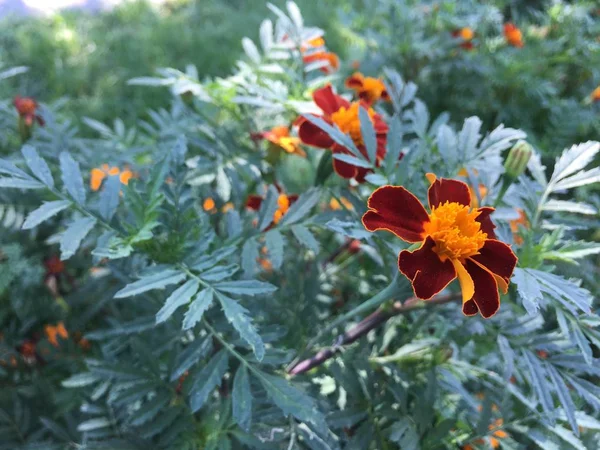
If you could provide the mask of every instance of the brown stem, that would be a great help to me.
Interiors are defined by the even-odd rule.
[[[304,373],[322,364],[334,356],[345,345],[351,344],[368,333],[370,331],[378,327],[394,316],[407,313],[414,310],[447,303],[460,299],[462,294],[456,293],[437,297],[431,300],[425,302],[417,298],[413,297],[402,303],[398,301],[393,304],[391,308],[380,308],[368,316],[344,334],[338,336],[335,340],[333,346],[323,349],[311,358],[306,359],[300,362],[289,369],[288,373],[292,375],[296,375]]]

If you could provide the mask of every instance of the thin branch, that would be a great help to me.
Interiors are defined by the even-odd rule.
[[[415,310],[456,301],[461,298],[461,293],[456,293],[437,297],[428,301],[424,301],[414,297],[407,300],[403,303],[399,302],[395,302],[391,308],[380,308],[376,311],[368,316],[352,328],[347,332],[337,337],[333,346],[324,349],[318,352],[314,357],[306,359],[288,369],[288,373],[292,375],[297,375],[308,371],[322,364],[334,356],[344,346],[352,343],[364,336],[370,331],[378,327],[383,324],[392,317],[410,312]]]

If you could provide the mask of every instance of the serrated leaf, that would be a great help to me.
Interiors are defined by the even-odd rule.
[[[270,186],[264,199],[261,204],[259,212],[259,219],[258,226],[261,232],[263,231],[273,223],[273,219],[274,215],[278,208],[278,201],[279,193],[274,186]]]
[[[318,409],[315,401],[309,396],[293,386],[286,380],[282,378],[264,373],[261,373],[259,379],[269,397],[273,402],[286,416],[291,415],[301,421],[313,424],[317,428],[322,430],[326,425],[325,418]]]
[[[103,184],[103,188],[101,193],[98,207],[101,217],[107,221],[110,221],[116,211],[119,204],[119,198],[121,190],[121,184],[119,176],[115,175],[116,176],[109,176]]]
[[[359,116],[361,135],[363,139],[364,144],[366,148],[369,161],[373,164],[377,163],[376,162],[377,150],[377,142],[376,135],[372,120],[367,111],[364,107],[360,106],[359,111]]]
[[[285,243],[283,237],[279,231],[275,229],[272,229],[265,234],[265,243],[268,250],[269,259],[272,264],[273,269],[278,270],[281,266],[283,262],[284,256],[284,247]]]
[[[213,286],[215,289],[232,294],[247,295],[251,295],[251,296],[271,293],[277,290],[277,287],[269,283],[256,280],[239,280],[235,281],[230,281],[218,283]]]
[[[342,221],[338,219],[333,219],[325,224],[326,227],[336,232],[349,237],[356,239],[364,239],[370,237],[371,233],[365,230],[365,229],[355,222],[348,222]]]
[[[305,227],[301,225],[296,225],[292,227],[292,232],[298,241],[303,245],[307,247],[316,253],[318,253],[320,249],[319,243],[310,231]]]
[[[156,314],[156,323],[159,324],[169,319],[178,308],[188,303],[192,297],[198,290],[200,284],[197,279],[191,279],[178,288],[168,297],[163,306]]]
[[[553,383],[555,392],[556,392],[560,402],[562,405],[567,418],[570,425],[575,434],[579,437],[579,433],[577,421],[575,417],[575,407],[566,384],[557,370],[550,364],[547,365],[547,370]]]
[[[573,146],[569,149],[565,149],[561,155],[556,161],[553,174],[550,181],[551,185],[582,169],[592,161],[600,149],[600,143],[592,141],[588,141],[588,142]]]
[[[336,153],[332,155],[334,159],[344,162],[353,166],[364,168],[369,168],[369,169],[373,168],[373,164],[363,158],[359,158],[352,155],[347,154],[343,153]]]
[[[162,289],[169,285],[178,283],[186,278],[186,274],[180,271],[171,269],[166,269],[150,276],[144,277],[139,280],[129,284],[115,294],[114,298],[124,298],[136,295],[155,289]]]
[[[203,315],[210,307],[213,301],[213,293],[212,289],[205,289],[197,294],[185,314],[182,326],[183,330],[187,330],[193,328],[202,319]]]
[[[46,187],[45,185],[39,182],[32,179],[10,178],[0,178],[0,188],[6,188],[29,189],[41,189]]]
[[[208,355],[213,347],[211,336],[203,339],[198,338],[193,342],[182,352],[178,355],[174,370],[171,374],[170,379],[171,383],[180,377],[201,359]]]
[[[514,358],[515,356],[513,351],[508,340],[504,336],[499,334],[497,338],[497,343],[505,363],[504,365],[505,367],[503,376],[507,381],[512,376],[514,368]]]
[[[597,213],[597,209],[593,206],[588,204],[578,202],[561,200],[551,199],[543,205],[543,209],[547,211],[572,212],[583,214],[593,215]]]
[[[525,361],[527,364],[531,378],[531,384],[544,411],[549,420],[554,421],[554,411],[552,399],[549,390],[549,384],[545,377],[545,372],[544,368],[537,358],[526,349],[523,353]]]
[[[576,343],[580,350],[585,360],[588,365],[592,366],[593,362],[593,355],[592,350],[588,341],[577,323],[573,323],[573,329],[571,334],[572,338]]]
[[[287,213],[283,217],[283,218],[279,223],[280,226],[286,225],[290,225],[299,221],[309,214],[312,209],[317,203],[320,197],[320,192],[316,189],[311,189],[301,195],[296,202],[291,205]]]
[[[349,150],[356,158],[364,158],[360,151],[356,147],[356,146],[350,137],[342,132],[337,126],[332,126],[324,120],[314,115],[307,114],[302,116],[329,135],[336,143]]]
[[[258,265],[257,260],[259,257],[259,250],[258,243],[253,239],[248,239],[244,244],[242,248],[241,260],[241,264],[245,274],[251,276],[256,274]]]
[[[86,192],[80,170],[79,165],[68,152],[62,152],[59,157],[60,161],[61,175],[63,183],[67,191],[75,201],[81,205],[84,205],[86,200]]]
[[[199,373],[195,375],[193,384],[190,393],[190,407],[193,413],[197,412],[204,404],[211,393],[221,382],[228,368],[228,355],[226,350],[222,350],[215,355]]]
[[[525,308],[530,315],[535,315],[539,308],[539,303],[543,298],[542,290],[535,276],[524,269],[516,268],[512,280],[517,287],[517,290]]]
[[[0,159],[0,174],[4,174],[13,177],[27,179],[32,179],[32,177],[27,173],[20,169],[13,163],[4,159]]]
[[[252,419],[252,396],[249,376],[248,371],[245,365],[241,365],[235,376],[233,384],[232,399],[233,417],[237,424],[244,430],[249,431]]]
[[[148,402],[144,404],[142,408],[136,413],[130,417],[130,421],[131,425],[135,426],[139,426],[151,420],[162,410],[169,404],[171,400],[170,396],[160,391],[157,396]]]
[[[29,145],[25,145],[22,149],[22,153],[24,157],[27,164],[31,170],[34,175],[48,187],[53,188],[54,186],[54,180],[51,171],[46,162],[37,152],[33,147]]]
[[[199,275],[202,279],[208,281],[213,282],[217,282],[227,278],[231,278],[239,269],[239,265],[235,264],[224,266],[215,266]]]
[[[227,319],[238,332],[242,338],[250,345],[258,361],[262,361],[265,353],[265,349],[264,344],[261,338],[248,315],[248,311],[236,301],[226,296],[219,293],[217,296],[221,304],[224,313]]]
[[[82,241],[93,228],[96,223],[96,219],[85,217],[76,220],[70,224],[66,230],[62,234],[59,241],[61,253],[61,260],[65,260],[73,256],[81,244]]]
[[[42,204],[39,208],[31,212],[23,224],[21,229],[31,229],[62,211],[70,206],[72,202],[61,200],[58,201],[46,202]]]

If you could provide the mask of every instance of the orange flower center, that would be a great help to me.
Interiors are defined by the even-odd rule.
[[[379,79],[371,77],[366,77],[363,81],[363,83],[361,91],[368,95],[369,99],[373,100],[380,98],[385,90],[385,84]]]
[[[277,201],[278,205],[278,210],[275,211],[273,218],[273,221],[276,225],[288,211],[290,206],[290,202],[288,197],[284,194],[280,194]]]
[[[474,38],[474,33],[472,29],[468,27],[465,27],[460,30],[460,37],[464,40],[468,41]]]
[[[359,113],[360,103],[355,102],[348,108],[342,107],[337,111],[331,115],[331,119],[340,129],[344,134],[349,134],[356,145],[362,145],[363,141],[360,128],[360,124]],[[368,110],[369,117],[372,119],[375,113],[370,107]]]
[[[488,234],[481,231],[481,224],[475,220],[480,215],[477,210],[470,211],[470,207],[456,202],[447,202],[433,209],[429,217],[429,221],[424,224],[424,236],[431,236],[436,245],[433,249],[439,256],[441,260],[452,259],[464,260],[466,258],[477,254],[484,244]]]

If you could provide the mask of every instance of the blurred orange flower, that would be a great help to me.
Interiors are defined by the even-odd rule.
[[[599,102],[600,100],[600,86],[599,86],[595,88],[590,95],[590,97],[591,101],[595,102]]]
[[[339,202],[336,198],[332,198],[329,203],[329,205],[330,209],[334,210],[338,210],[342,209],[342,205],[345,209],[351,210],[355,209],[354,208],[353,204],[347,199],[344,197],[340,197],[340,198]]]
[[[258,137],[263,138],[290,154],[295,154],[302,157],[306,157],[306,153],[301,147],[301,141],[299,137],[290,136],[290,129],[286,126],[274,126],[271,130],[263,132],[257,135]]]
[[[38,103],[34,99],[30,97],[25,97],[15,96],[13,103],[19,115],[24,121],[27,126],[31,126],[35,119],[42,127],[44,124],[44,120],[40,115],[36,113],[38,107]]]
[[[120,180],[123,185],[128,185],[129,181],[133,176],[133,172],[128,169],[124,169],[122,172],[118,167],[111,167],[107,164],[103,164],[100,168],[95,168],[91,170],[90,175],[90,186],[93,191],[98,191],[100,188],[104,179],[108,176],[114,176],[119,175]]]
[[[69,335],[65,327],[62,321],[54,325],[45,325],[45,332],[48,340],[53,346],[57,347],[59,346],[58,337],[63,339],[67,339]]]
[[[518,48],[523,48],[524,44],[521,30],[514,24],[509,22],[509,23],[504,24],[504,34],[507,42],[511,45]]]
[[[523,209],[518,208],[517,211],[520,216],[516,219],[512,220],[509,222],[511,230],[513,234],[513,239],[516,244],[521,245],[523,242],[523,238],[519,234],[519,228],[522,226],[527,229],[530,227],[529,221]]]
[[[489,442],[492,448],[495,449],[499,448],[500,444],[499,439],[502,439],[508,437],[508,434],[502,429],[503,425],[503,419],[499,418],[489,425],[489,429],[492,433],[489,437]],[[463,450],[474,450],[474,446],[467,444],[461,448]],[[473,443],[480,446],[486,442],[482,439],[478,439]]]
[[[210,213],[215,213],[216,211],[216,206],[215,202],[212,198],[208,197],[203,202],[203,210]]]
[[[277,225],[288,211],[291,205],[298,199],[298,195],[289,195],[282,193],[280,193],[277,200],[277,205],[278,207],[273,216],[273,220],[271,224],[267,229],[271,228],[272,226]],[[246,205],[249,209],[257,211],[259,210],[264,199],[264,198],[258,195],[250,195],[247,200]]]
[[[223,213],[225,213],[229,211],[234,209],[235,207],[233,203],[231,202],[227,202],[222,206],[221,211]]]
[[[475,35],[474,31],[469,27],[463,27],[452,32],[452,36],[456,38],[460,38],[462,41],[459,47],[469,50],[471,50],[475,47],[472,41]]]
[[[321,51],[303,55],[303,62],[306,64],[310,64],[316,62],[324,62],[328,64],[320,68],[321,71],[327,74],[333,73],[338,70],[340,65],[339,58],[334,52]]]
[[[387,101],[391,101],[385,85],[381,79],[372,77],[365,77],[361,72],[357,72],[346,79],[345,83],[346,87],[354,90],[357,94],[359,98],[370,104],[374,103],[380,99]]]

